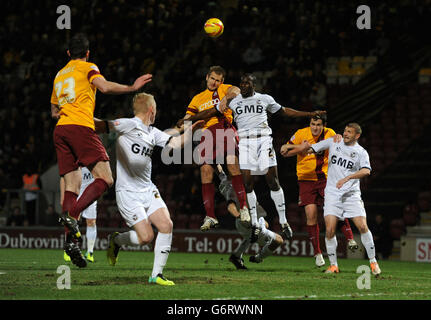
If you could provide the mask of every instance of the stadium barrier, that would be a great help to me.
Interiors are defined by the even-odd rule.
[[[181,229],[174,230],[172,247],[171,252],[202,253],[210,253],[229,254],[238,248],[243,238],[237,232],[228,230],[217,230],[204,233],[198,230],[186,230]],[[63,228],[51,227],[10,227],[6,228],[0,228],[0,248],[52,249],[62,249],[64,240]],[[297,256],[310,257],[314,256],[313,248],[306,233],[296,233],[293,239],[285,241],[274,253],[274,255],[283,256]],[[114,231],[122,231],[117,229],[103,228],[98,228],[98,237],[95,244],[95,250],[106,250],[108,246],[108,234]],[[345,241],[340,241],[336,252],[341,259],[347,257],[347,249]],[[123,247],[124,250],[137,251],[152,251],[153,244],[135,247]],[[245,253],[247,254],[256,254],[260,248],[258,244],[254,242]],[[82,247],[86,248],[85,237],[84,237]],[[324,243],[324,236],[322,233],[321,238],[321,243]],[[85,227],[81,231],[85,236]]]

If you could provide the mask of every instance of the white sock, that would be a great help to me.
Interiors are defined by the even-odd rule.
[[[272,239],[268,241],[267,241],[262,249],[256,256],[257,259],[261,261],[265,258],[273,253],[273,251],[269,249],[269,247],[273,240]]]
[[[329,239],[325,238],[326,247],[329,260],[330,260],[330,264],[333,265],[338,266],[337,261],[337,255],[336,251],[337,247],[337,240],[335,235],[333,238]]]
[[[115,243],[120,246],[125,245],[131,245],[135,246],[140,245],[139,239],[137,233],[133,230],[130,231],[121,233],[116,236],[114,240]]]
[[[155,243],[154,252],[154,261],[152,273],[152,278],[155,278],[159,274],[163,274],[163,270],[165,266],[171,249],[172,237],[172,233],[162,233],[158,232]]]
[[[276,238],[276,234],[270,230],[267,229],[265,225],[265,221],[263,217],[259,218],[259,227],[260,225],[262,235],[266,236],[267,237],[272,240],[274,240]]]
[[[87,226],[86,230],[87,248],[87,252],[89,252],[93,253],[95,243],[97,236],[97,226],[95,225],[93,226]]]
[[[233,254],[238,258],[241,258],[244,252],[249,248],[250,244],[250,236],[249,236],[245,239],[243,239],[240,245],[237,249]]]
[[[252,225],[256,225],[258,224],[257,217],[257,212],[256,208],[257,202],[257,198],[255,193],[253,189],[253,191],[249,193],[247,193],[247,199],[249,207],[249,211]]]
[[[283,189],[280,187],[281,188],[277,191],[272,191],[272,189],[270,193],[272,200],[273,200],[279,216],[279,223],[282,224],[288,223],[287,222],[285,211],[285,201]]]
[[[375,248],[373,238],[371,231],[368,230],[368,232],[361,234],[361,241],[365,248],[369,259],[370,261],[370,263],[375,262],[376,262],[375,255]]]

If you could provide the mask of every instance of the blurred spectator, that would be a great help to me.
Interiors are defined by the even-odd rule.
[[[316,82],[314,86],[310,95],[310,100],[313,105],[324,106],[326,106],[326,97],[327,93],[326,91],[326,87],[323,83],[319,82]]]
[[[242,56],[243,60],[247,66],[250,72],[260,70],[260,64],[264,58],[263,53],[261,47],[258,46],[256,40],[252,40],[249,47],[246,49]]]
[[[23,183],[22,187],[25,191],[24,193],[24,197],[26,205],[26,217],[30,225],[35,225],[37,207],[36,209],[38,195],[37,191],[41,189],[42,185],[40,179],[39,174],[34,172],[28,165],[26,172],[22,177]]]
[[[59,226],[58,219],[59,215],[60,214],[56,212],[54,206],[52,205],[48,205],[48,206],[43,217],[42,222],[41,224],[45,226]]]
[[[21,213],[21,209],[17,206],[13,208],[12,212],[9,216],[7,220],[7,226],[23,226],[24,224],[25,218],[24,214]]]
[[[369,224],[369,228],[373,235],[375,246],[376,253],[379,259],[387,259],[390,255],[392,250],[393,242],[391,236],[389,232],[389,226],[382,214],[377,214],[374,218]]]

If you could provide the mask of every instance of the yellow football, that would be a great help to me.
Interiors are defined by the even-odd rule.
[[[205,22],[204,29],[207,35],[213,38],[216,38],[223,34],[224,29],[224,26],[221,20],[217,18],[210,18]]]

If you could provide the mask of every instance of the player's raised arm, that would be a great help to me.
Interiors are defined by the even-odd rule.
[[[178,127],[182,127],[185,121],[189,121],[193,122],[201,120],[205,120],[210,119],[210,118],[215,116],[220,115],[220,113],[217,109],[213,107],[213,108],[202,111],[192,116],[186,117],[182,119],[178,120],[177,124],[175,125]]]
[[[308,150],[310,146],[308,143],[308,141],[304,141],[303,143],[307,142],[307,145],[301,145],[303,144],[298,145],[287,143],[281,146],[280,153],[282,156],[287,157],[291,157],[301,153],[305,151],[302,150]]]
[[[125,85],[110,81],[107,80],[102,77],[94,78],[92,82],[102,93],[107,94],[122,94],[127,93],[134,92],[138,90],[144,86],[144,85],[152,80],[152,74],[146,74],[136,79],[133,85]]]
[[[181,148],[191,140],[193,135],[194,130],[198,129],[203,127],[206,121],[200,120],[185,128],[184,133],[178,136],[173,136],[169,141],[166,147],[172,148],[174,149]]]
[[[222,99],[217,107],[218,111],[219,111],[222,113],[224,113],[228,107],[230,103],[236,96],[240,94],[240,88],[239,88],[235,86],[231,86],[227,91],[226,96]]]
[[[326,114],[326,111],[319,110],[311,112],[308,112],[296,110],[291,108],[283,107],[282,106],[282,111],[284,115],[288,115],[287,116],[296,118],[299,117],[312,117],[317,115]]]

